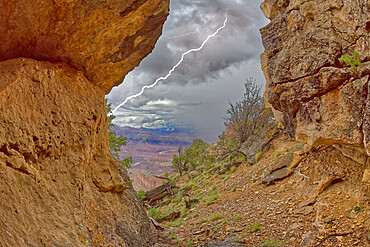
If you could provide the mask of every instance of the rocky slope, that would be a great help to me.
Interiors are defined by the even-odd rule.
[[[369,246],[370,242],[370,197],[370,188],[362,182],[363,167],[358,167],[358,163],[342,155],[340,151],[330,146],[323,147],[311,154],[304,154],[302,150],[303,144],[293,140],[285,133],[281,133],[266,147],[260,160],[252,166],[245,161],[241,162],[230,161],[230,164],[239,167],[229,170],[212,168],[204,171],[199,170],[191,172],[176,180],[176,185],[180,188],[176,194],[165,199],[157,204],[156,209],[164,214],[152,214],[156,217],[162,217],[172,212],[180,212],[177,219],[161,221],[166,234],[170,237],[180,246],[249,246],[297,246],[301,247],[324,246]],[[287,178],[271,180],[267,183],[267,178],[279,168],[291,168],[296,167]],[[184,200],[198,199],[199,203],[195,204],[190,208],[186,208]],[[187,195],[180,203],[181,194],[187,191]],[[333,182],[333,174],[337,176]]]
[[[104,106],[104,95],[144,58],[152,49],[161,32],[163,24],[168,14],[169,1],[155,0],[135,1],[131,0],[123,1],[114,0],[102,1],[32,1],[0,1],[0,17],[2,24],[0,28],[0,205],[0,246],[151,246],[155,240],[153,228],[147,219],[127,176],[116,164],[109,152],[106,116]]]
[[[335,0],[326,1],[316,0],[265,0],[261,7],[267,17],[271,20],[270,24],[260,30],[265,51],[261,57],[263,70],[267,81],[266,90],[266,99],[275,111],[275,117],[282,127],[287,129],[291,136],[302,142],[306,143],[306,152],[322,145],[331,145],[336,143],[343,154],[357,162],[359,168],[363,169],[364,175],[363,180],[369,182],[370,156],[370,81],[370,46],[369,41],[370,33],[370,1],[357,1]],[[339,61],[342,55],[351,56],[355,50],[360,53],[359,59],[363,66],[353,69]]]
[[[370,107],[370,1],[328,0],[265,0],[261,6],[264,13],[271,21],[261,32],[265,50],[261,57],[262,67],[267,81],[265,94],[266,104],[273,109],[275,117],[283,132],[262,149],[261,160],[251,166],[246,161],[225,173],[224,168],[236,163],[225,164],[217,170],[215,163],[210,170],[196,170],[178,179],[180,194],[166,198],[156,206],[162,212],[149,212],[156,216],[177,215],[176,220],[166,218],[167,234],[182,246],[252,246],[370,246],[370,234],[369,208],[370,204]],[[355,59],[354,51],[359,52],[359,61],[362,65],[353,67],[338,60],[344,55]],[[185,197],[198,199],[199,203],[187,209],[185,202],[178,203],[182,192]]]

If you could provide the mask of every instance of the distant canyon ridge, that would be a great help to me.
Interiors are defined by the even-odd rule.
[[[135,190],[150,190],[163,183],[161,179],[154,177],[154,176],[172,172],[171,163],[174,154],[178,154],[178,148],[181,147],[184,149],[190,146],[194,138],[189,131],[182,129],[168,130],[170,129],[154,129],[138,128],[124,127],[116,125],[113,128],[117,134],[127,137],[127,145],[121,148],[120,158],[132,157],[133,161],[132,168],[129,172],[130,179],[133,179],[133,186]]]

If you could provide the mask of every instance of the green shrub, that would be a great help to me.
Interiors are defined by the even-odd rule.
[[[229,171],[232,173],[233,172],[236,170],[236,166],[232,166]]]
[[[183,219],[179,218],[175,221],[173,222],[168,222],[166,225],[166,227],[176,227],[182,225],[184,223]]]
[[[237,216],[235,216],[234,220],[237,221],[241,220],[243,217],[239,215]]]
[[[180,218],[184,218],[187,214],[188,212],[186,208],[182,208],[181,210],[180,208]]]
[[[139,197],[141,200],[145,199],[145,192],[143,190],[139,190],[137,193]]]
[[[203,218],[200,220],[200,224],[202,224],[209,221],[208,220],[207,218]]]
[[[339,59],[339,60],[342,64],[343,62],[351,66],[351,69],[355,69],[361,67],[362,67],[359,56],[359,52],[355,51],[354,51],[352,56],[346,55],[342,55]]]
[[[183,153],[181,147],[178,150],[178,155],[173,155],[172,166],[173,170],[181,175],[185,172],[190,170],[194,170],[203,165],[207,165],[213,162],[215,157],[210,153],[209,149],[209,145],[200,139],[194,139],[192,144],[189,148],[185,149]]]
[[[185,245],[190,247],[194,245],[194,240],[192,239],[190,240],[186,243],[187,244]]]
[[[260,246],[269,246],[267,247],[276,246],[282,246],[284,245],[277,240],[278,239],[273,238],[265,240],[263,243],[262,242]]]
[[[261,152],[263,151],[258,151],[260,152],[256,153],[255,158],[255,162],[258,162],[261,158],[263,153]]]
[[[162,218],[164,214],[159,210],[155,208],[151,208],[148,213],[148,216],[153,218],[158,221],[159,220]]]
[[[190,218],[194,218],[198,216],[200,214],[196,211],[192,211],[194,212],[190,213],[188,217]],[[194,206],[193,204],[191,208],[192,208],[196,205],[194,203]]]
[[[125,170],[131,169],[132,165],[132,157],[127,157],[123,159],[120,159],[119,154],[120,149],[121,151],[121,147],[125,146],[127,137],[124,137],[120,135],[118,137],[116,131],[111,128],[114,126],[113,122],[112,122],[115,117],[112,112],[111,106],[112,105],[107,103],[107,99],[105,99],[104,104],[107,116],[108,128],[108,135],[110,143],[109,148],[114,156],[121,161],[120,162],[120,163]]]
[[[176,197],[171,200],[171,203],[176,203],[180,201],[182,197],[181,193],[180,195],[179,193]]]
[[[359,214],[362,208],[360,204],[359,206],[355,206],[354,208],[354,212],[357,214],[355,215]]]
[[[301,143],[293,147],[289,150],[288,149],[287,154],[292,154],[297,151],[302,150],[302,149],[304,145],[305,144]]]
[[[255,232],[259,230],[261,226],[261,223],[260,222],[256,222],[250,226],[249,227],[250,232]]]
[[[237,186],[233,185],[235,186],[232,186],[230,190],[231,192],[235,192],[237,188]]]
[[[199,182],[202,178],[203,180],[203,175],[201,174],[197,176],[197,177],[193,179],[194,183],[195,183]]]
[[[180,239],[175,235],[170,235],[169,238],[172,239],[173,242],[178,243],[180,242]]]
[[[206,199],[206,206],[207,206],[213,203],[219,196],[219,192],[216,190],[212,190],[208,192],[208,197]]]
[[[214,167],[212,166],[214,165],[210,164],[205,168],[205,171],[208,171]]]
[[[224,218],[224,215],[220,214],[215,214],[211,216],[210,217],[210,221],[212,221]]]

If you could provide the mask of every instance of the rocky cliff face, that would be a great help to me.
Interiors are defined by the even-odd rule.
[[[263,69],[267,80],[266,91],[266,98],[268,102],[274,108],[276,120],[287,129],[291,136],[311,147],[336,143],[347,144],[358,147],[370,156],[370,84],[369,80],[370,70],[370,1],[364,1],[332,0],[328,1],[314,0],[267,0],[262,3],[261,7],[267,18],[271,20],[270,24],[261,29],[262,38],[265,51],[261,57]],[[343,55],[352,55],[354,51],[359,51],[362,67],[353,69],[338,60]]]
[[[58,1],[33,1],[0,1],[0,17],[2,24],[0,29],[0,121],[0,243],[4,246],[151,246],[154,240],[152,227],[148,220],[126,175],[119,168],[109,153],[106,116],[104,108],[104,95],[144,58],[152,49],[161,32],[163,24],[168,14],[169,1],[158,0]]]

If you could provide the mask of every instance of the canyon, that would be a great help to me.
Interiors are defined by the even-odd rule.
[[[182,146],[182,150],[190,146],[194,137],[191,132],[184,129],[177,129],[173,130],[163,129],[155,129],[135,128],[118,126],[114,126],[112,129],[119,135],[126,137],[127,144],[123,147],[119,153],[119,157],[123,159],[127,157],[132,157],[132,167],[129,171],[129,175],[132,180],[133,187],[137,191],[142,190],[147,191],[155,188],[163,183],[162,179],[154,177],[157,176],[162,176],[166,173],[173,174],[171,166],[174,153],[178,155],[178,148]]]

